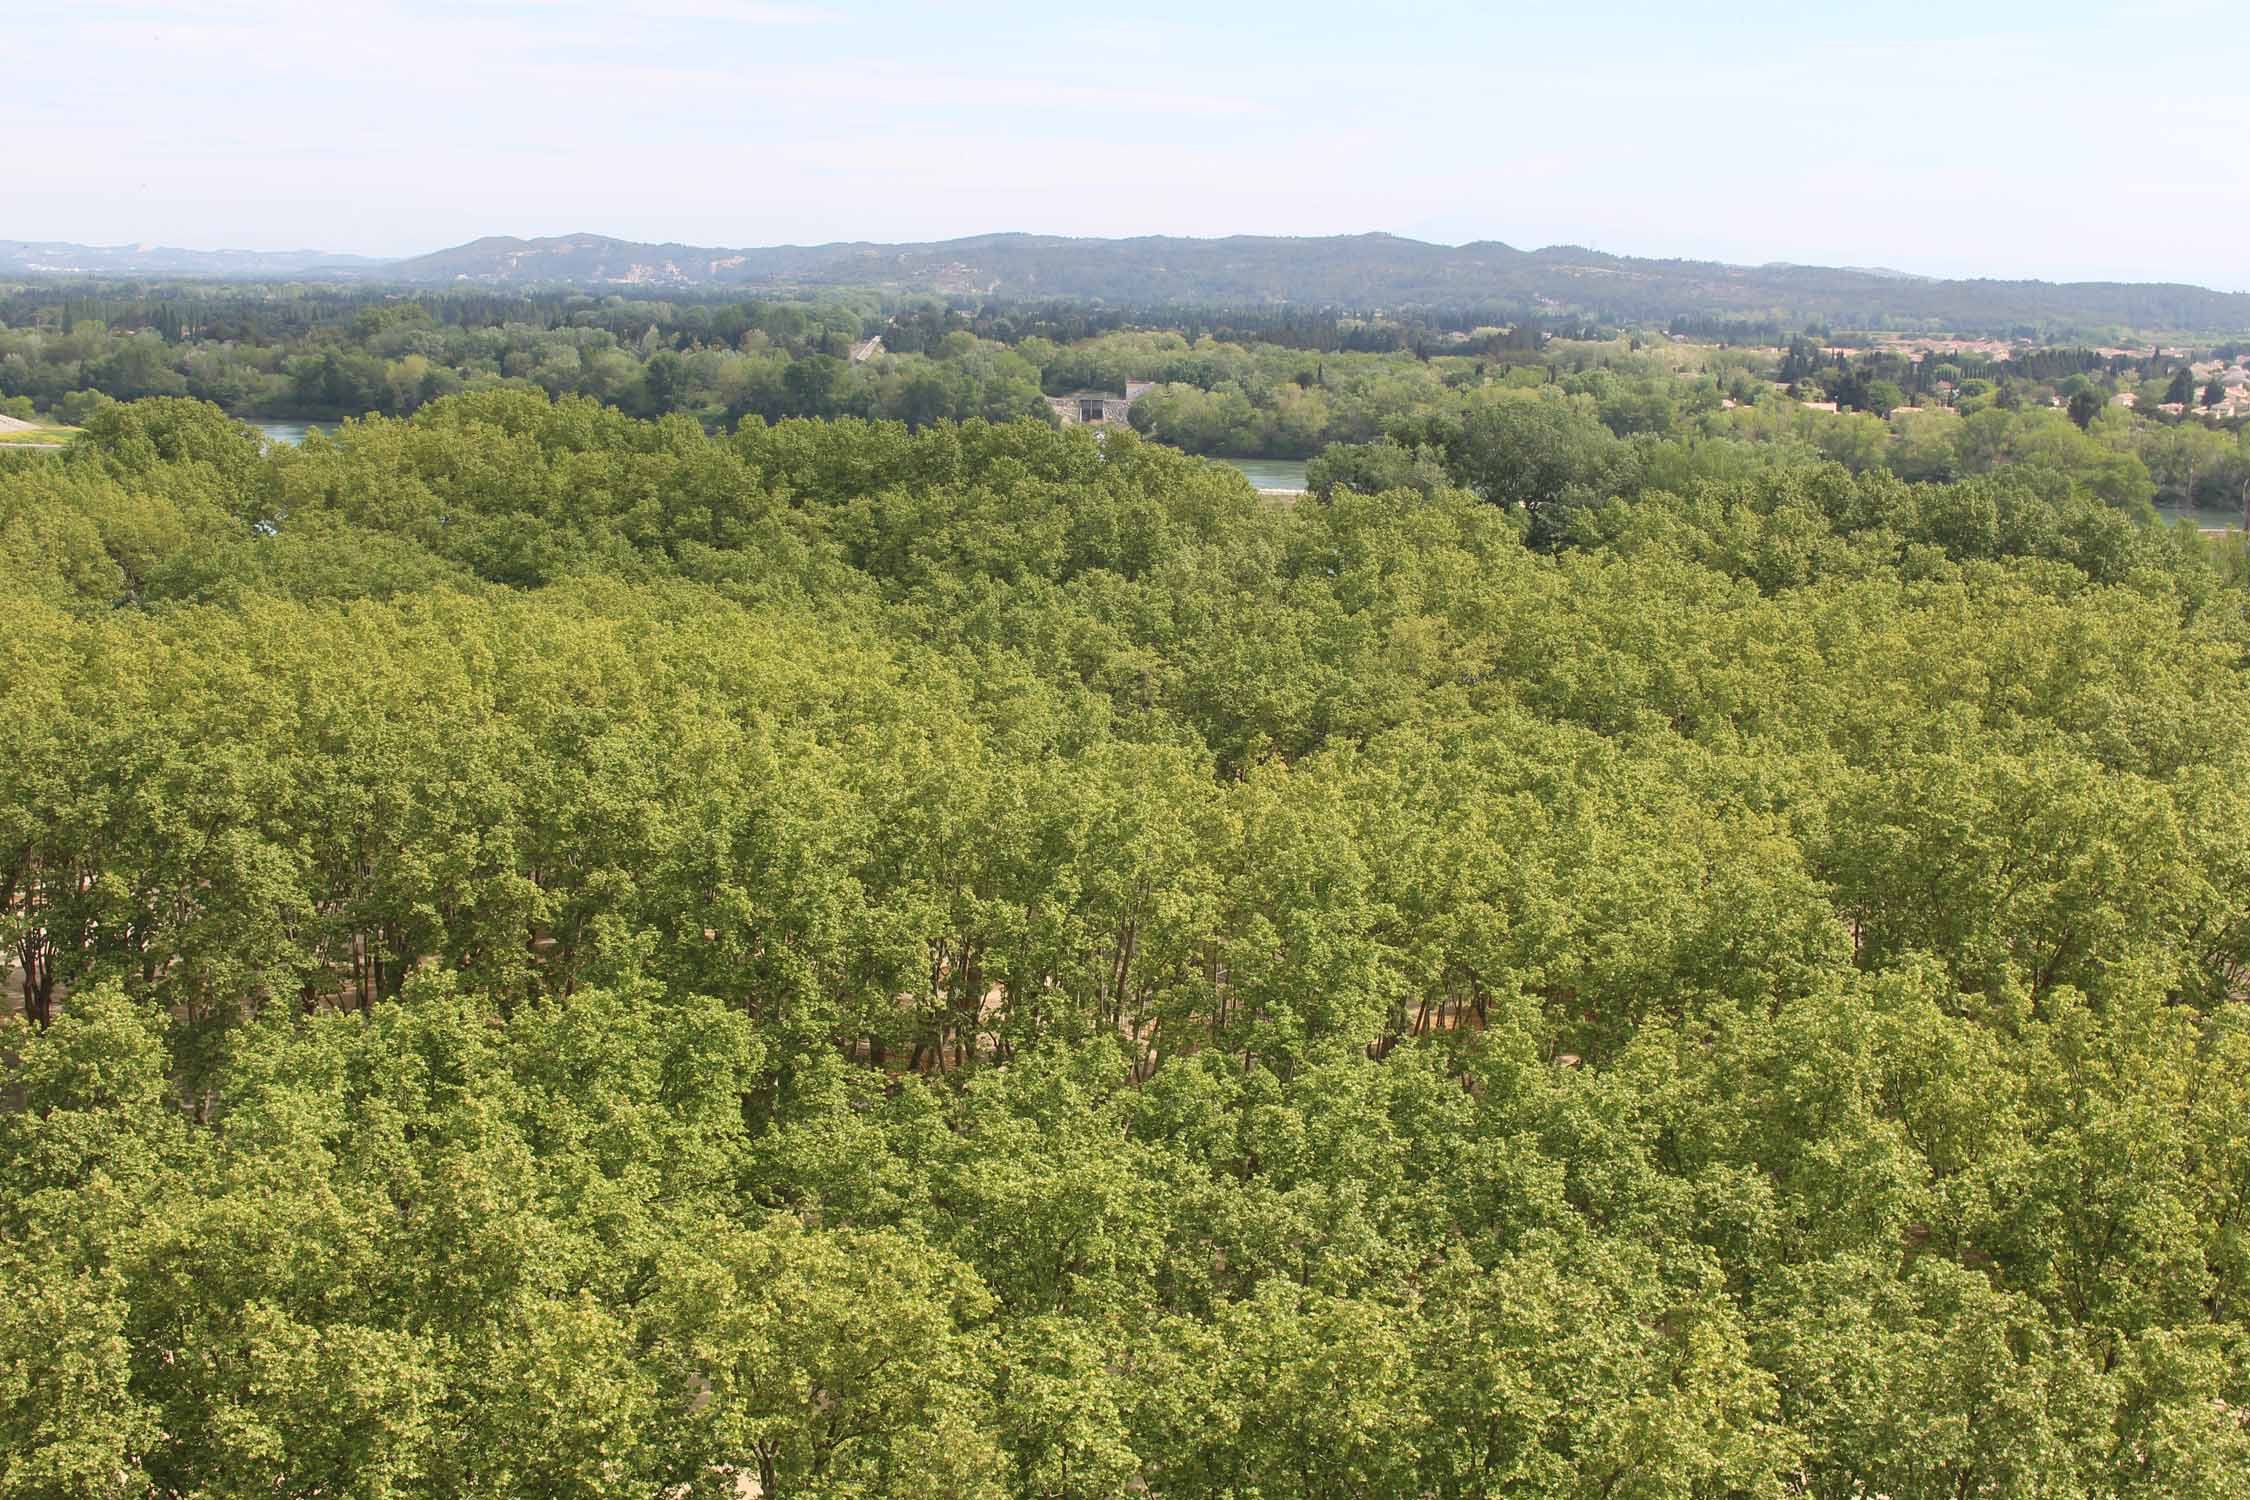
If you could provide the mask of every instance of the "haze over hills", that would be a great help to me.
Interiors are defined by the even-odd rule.
[[[0,274],[99,276],[204,276],[238,278],[361,273],[390,263],[381,258],[310,250],[266,251],[232,250],[197,250],[147,244],[99,247],[60,242],[42,242],[0,239]]]
[[[919,244],[846,243],[737,249],[635,243],[586,233],[529,240],[496,237],[396,263],[386,273],[402,280],[600,285],[794,287],[845,285],[1026,297],[1094,298],[1137,303],[1286,302],[1363,307],[1523,304],[1638,319],[1710,316],[1820,317],[1849,324],[1905,320],[1985,327],[2049,323],[2213,331],[2250,330],[2250,297],[2181,284],[1946,281],[1894,270],[1775,265],[1757,267],[1613,255],[1573,245],[1524,251],[1494,240],[1452,247],[1377,233],[1352,236],[1092,239],[1006,233]]]
[[[1624,320],[1766,319],[1785,324],[1821,319],[1841,326],[1936,325],[1963,330],[2128,328],[2203,333],[2250,332],[2250,296],[2185,284],[1936,279],[1887,268],[1837,268],[1775,263],[1761,266],[1619,256],[1572,245],[1525,251],[1494,240],[1450,247],[1380,233],[1306,238],[1259,236],[1097,239],[1006,233],[927,243],[840,242],[820,245],[735,248],[627,241],[589,233],[526,239],[498,235],[394,262],[316,252],[198,252],[145,247],[102,248],[0,241],[0,274],[50,274],[345,278],[417,284],[725,289],[764,293],[837,287],[1138,304],[1283,304],[1372,309],[1447,307],[1542,310]]]

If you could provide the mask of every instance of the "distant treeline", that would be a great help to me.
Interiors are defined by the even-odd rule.
[[[1127,380],[1156,380],[1241,399],[1253,410],[1174,438],[1199,451],[1306,456],[1328,441],[1365,438],[1428,401],[1430,391],[1508,364],[1536,363],[1552,338],[1590,339],[1603,331],[1571,320],[1540,320],[1494,308],[1398,318],[1270,309],[1119,309],[1069,303],[920,298],[888,305],[873,297],[832,296],[805,300],[448,291],[420,294],[311,286],[182,286],[22,287],[0,298],[0,400],[75,421],[101,401],[180,395],[210,401],[238,415],[405,415],[446,394],[507,386],[594,397],[641,417],[687,411],[716,428],[755,418],[860,416],[908,421],[1046,416],[1041,396],[1092,386],[1119,391]],[[1317,385],[1347,411],[1336,420],[1282,422],[1275,413],[1282,387]],[[1370,407],[1359,398],[1369,386],[1393,387]],[[1344,361],[1300,368],[1291,353]]]
[[[446,395],[508,388],[593,398],[637,417],[689,414],[711,430],[798,417],[891,419],[919,428],[943,420],[1055,420],[1042,397],[1150,383],[1130,414],[1136,430],[1191,453],[1309,459],[1334,444],[1425,445],[1430,431],[1532,390],[1563,400],[1608,437],[1642,445],[1659,473],[1675,452],[1725,453],[1733,466],[1751,445],[1787,445],[1758,463],[1820,453],[1858,470],[1880,465],[1920,480],[1971,476],[2036,455],[2039,464],[2122,504],[2152,497],[2238,508],[2236,393],[2219,375],[2236,346],[2201,364],[2174,355],[2107,355],[2087,346],[2014,347],[2007,358],[1967,349],[1921,358],[1818,327],[1763,345],[1717,345],[1474,308],[1427,316],[1366,317],[1289,308],[1122,309],[1061,301],[847,295],[802,299],[449,290],[424,293],[311,286],[118,285],[60,289],[49,283],[0,296],[0,410],[79,421],[105,401],[188,395],[245,416],[405,416]]]

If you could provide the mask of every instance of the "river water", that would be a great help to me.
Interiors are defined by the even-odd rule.
[[[1223,458],[1214,460],[1234,468],[1244,474],[1254,488],[1264,491],[1303,493],[1306,488],[1307,460],[1250,458]]]

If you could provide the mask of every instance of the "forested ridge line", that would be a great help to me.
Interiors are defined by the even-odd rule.
[[[490,390],[277,448],[190,400],[105,405],[61,455],[0,455],[0,671],[0,903],[21,1012],[0,1034],[0,1495],[728,1495],[748,1476],[770,1496],[2214,1496],[2250,1474],[2250,689],[2240,548],[2133,520],[2072,469],[2028,464],[1938,484],[1811,458],[1623,473],[1600,441],[1536,447],[1470,425],[1334,462],[1323,498],[1288,507],[1159,444],[1025,423],[638,420],[585,399]]]
[[[370,283],[552,292],[571,288],[774,296],[834,289],[902,295],[961,294],[968,290],[1126,305],[1224,304],[1319,311],[1504,306],[1520,311],[1561,308],[1606,321],[1662,321],[1676,318],[1826,320],[1871,327],[1945,327],[2004,333],[2028,326],[2131,327],[2222,334],[2250,333],[2250,296],[2179,282],[1947,279],[1860,268],[1777,263],[1758,265],[1616,255],[1573,244],[1523,250],[1495,241],[1445,246],[1387,234],[1109,238],[997,233],[939,242],[726,248],[632,241],[583,233],[527,239],[498,235],[402,259],[0,241],[0,273],[65,285],[91,277],[169,279],[225,288],[231,278],[298,278],[312,291]]]

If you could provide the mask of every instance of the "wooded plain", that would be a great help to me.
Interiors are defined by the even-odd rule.
[[[2250,1467],[2250,684],[2242,550],[2099,494],[2112,450],[2087,430],[1941,480],[1722,435],[1672,450],[1592,437],[1581,398],[1531,390],[1330,462],[1317,496],[1291,506],[1138,435],[1012,422],[637,419],[587,398],[520,389],[450,394],[283,448],[186,398],[95,404],[64,453],[1,455],[0,895],[20,1012],[0,1033],[0,1492],[10,1496],[494,1496],[933,1496],[2239,1496]]]

